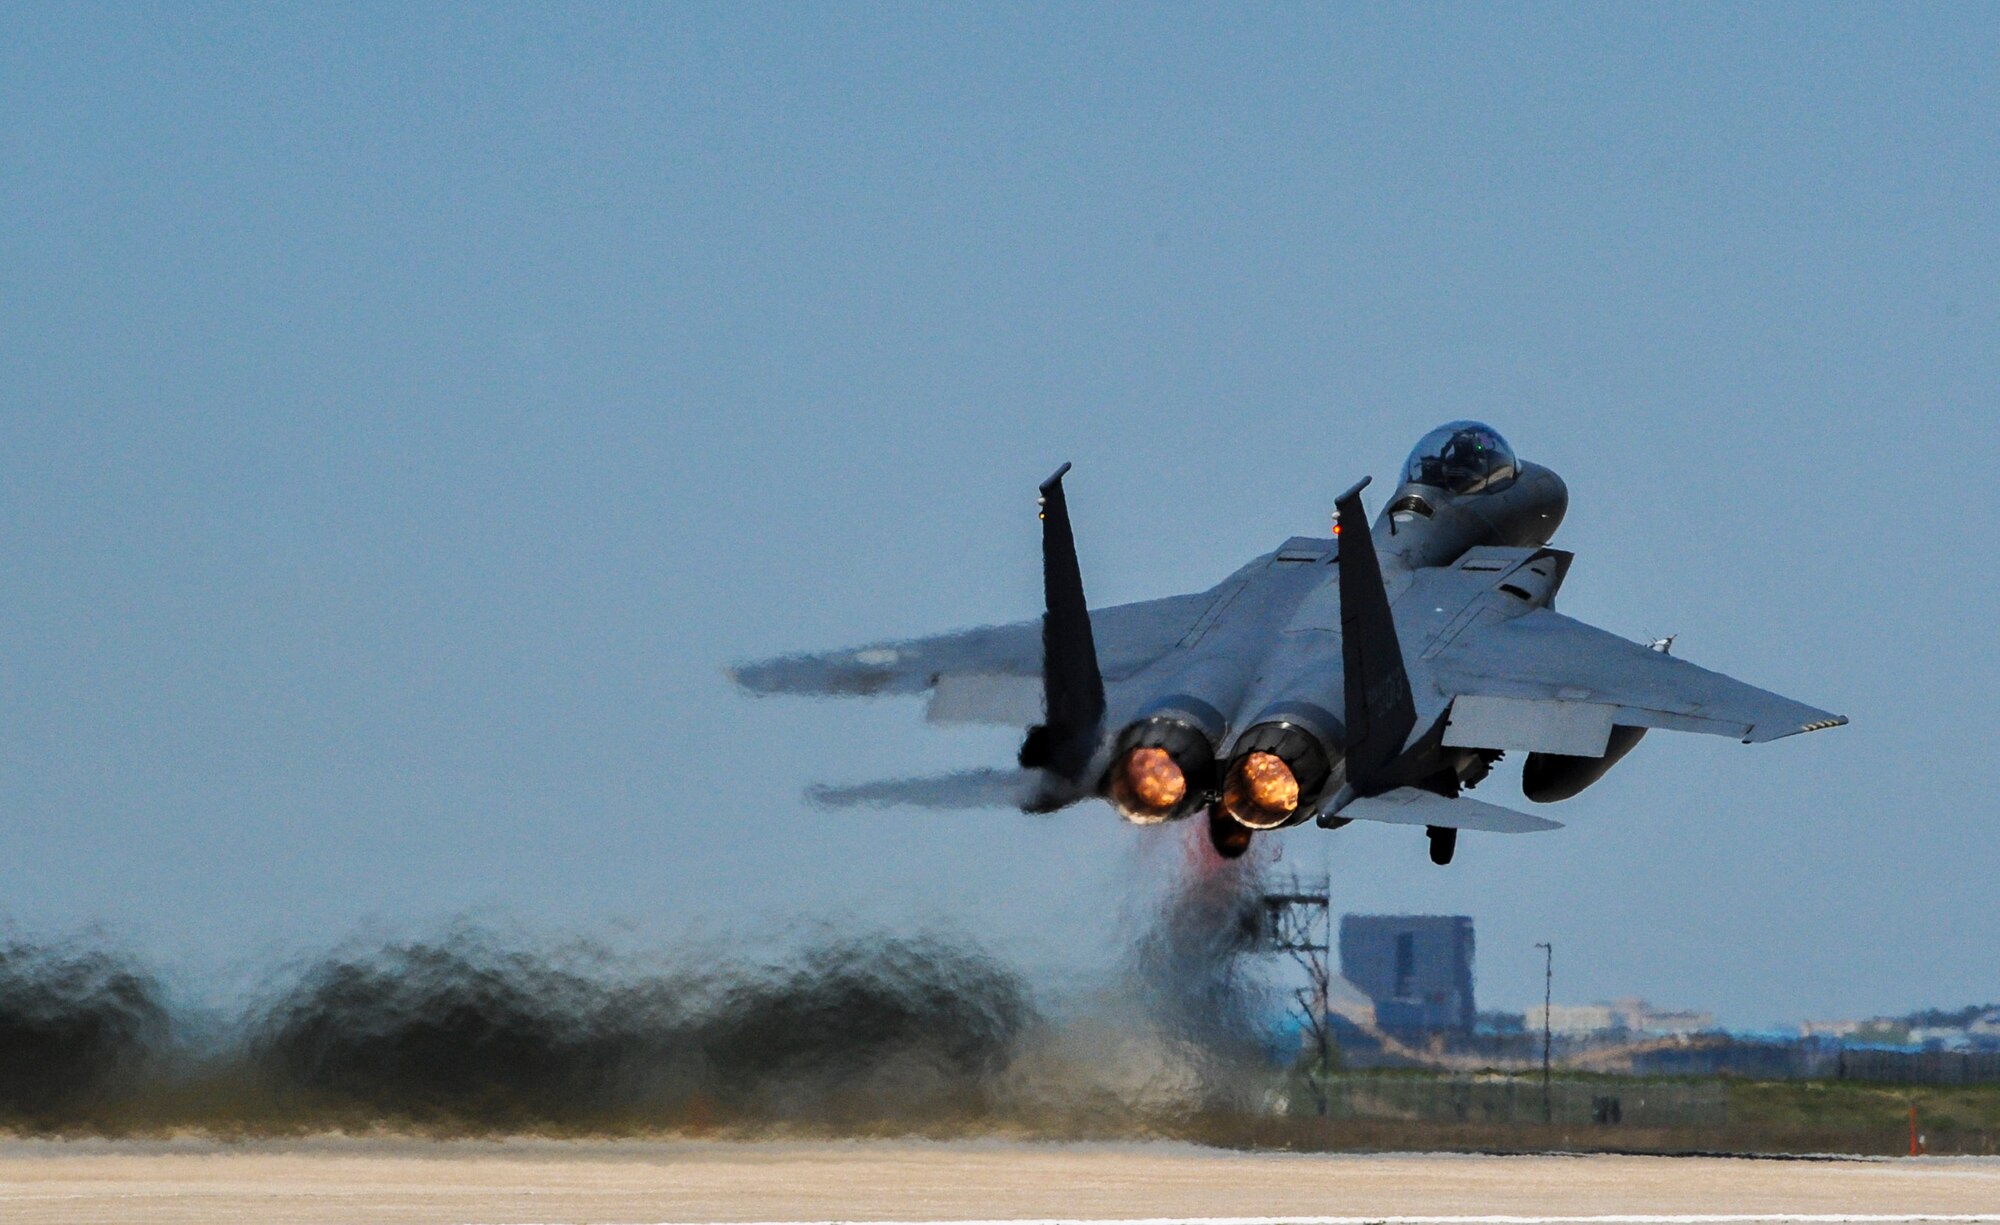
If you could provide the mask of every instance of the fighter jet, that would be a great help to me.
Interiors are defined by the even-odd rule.
[[[1846,724],[1843,718],[1701,668],[1671,654],[1672,638],[1634,643],[1553,610],[1573,555],[1548,545],[1567,512],[1568,489],[1553,470],[1521,460],[1495,429],[1464,420],[1428,432],[1407,458],[1400,484],[1370,529],[1361,500],[1368,478],[1339,495],[1332,537],[1294,537],[1204,592],[1092,610],[1086,605],[1060,467],[1040,488],[1045,615],[1033,621],[748,664],[731,673],[751,694],[927,695],[932,722],[1027,725],[1016,767],[813,790],[823,803],[975,808],[1006,805],[1041,814],[1097,798],[1141,826],[1203,815],[1211,844],[1224,858],[1243,855],[1255,834],[1312,822],[1332,830],[1357,819],[1425,827],[1433,863],[1450,863],[1460,829],[1513,833],[1560,828],[1559,823],[1468,797],[1506,751],[1524,752],[1523,793],[1538,804],[1569,799],[1599,780],[1653,729],[1711,733],[1757,743]]]

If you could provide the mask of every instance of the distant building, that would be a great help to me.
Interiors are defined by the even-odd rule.
[[[1802,1038],[1836,1039],[1848,1046],[1908,1046],[1911,1042],[1911,1026],[1902,1018],[1876,1017],[1867,1019],[1817,1020],[1802,1022],[1799,1027]]]
[[[1950,1050],[1967,1050],[1973,1048],[1972,1036],[1967,1028],[1939,1026],[1935,1027],[1913,1027],[1909,1032],[1909,1042],[1927,1051]]]
[[[2000,1051],[2000,1011],[1968,1009],[1956,1014],[1929,1012],[1902,1017],[1878,1017],[1861,1020],[1808,1021],[1800,1024],[1801,1037],[1832,1039],[1849,1048],[1912,1048],[1933,1051]]]
[[[1685,1034],[1715,1031],[1717,1025],[1713,1014],[1688,1010],[1661,1010],[1638,998],[1625,998],[1614,1002],[1585,1005],[1553,1005],[1548,1010],[1548,1026],[1553,1032],[1571,1035],[1582,1035],[1611,1032],[1660,1035]],[[1540,1030],[1544,1025],[1543,1009],[1537,1006],[1526,1015],[1529,1030]]]
[[[1592,1034],[1611,1030],[1617,1027],[1616,1013],[1609,1004],[1588,1005],[1552,1005],[1547,1010],[1546,1022],[1542,1007],[1532,1008],[1527,1015],[1527,1028],[1540,1031],[1545,1025],[1554,1032],[1569,1035]]]
[[[1487,1035],[1518,1035],[1526,1032],[1527,1018],[1525,1014],[1501,1011],[1481,1011],[1476,1014],[1475,1025],[1478,1032]]]
[[[1474,942],[1472,918],[1463,916],[1344,915],[1341,920],[1339,940],[1341,975],[1373,1001],[1375,1021],[1382,1030],[1409,1034],[1445,1032],[1470,1034],[1476,1017],[1473,970]]]
[[[1716,1031],[1718,1027],[1714,1013],[1692,1010],[1655,1008],[1645,1000],[1633,998],[1615,1002],[1623,1028],[1636,1033],[1661,1035],[1690,1034]]]

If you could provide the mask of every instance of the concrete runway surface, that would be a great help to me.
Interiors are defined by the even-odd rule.
[[[1336,1155],[1233,1152],[1172,1143],[1090,1144],[959,1142],[444,1141],[322,1138],[293,1141],[0,1141],[0,1222],[261,1222],[280,1223],[893,1221],[1343,1218],[1497,1224],[1501,1216],[1524,1225],[1597,1217],[1599,1225],[1723,1225],[1723,1221],[1952,1220],[2000,1224],[2000,1158],[1817,1161],[1607,1156]]]

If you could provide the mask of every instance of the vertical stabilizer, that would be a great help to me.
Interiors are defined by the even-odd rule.
[[[1031,731],[1022,751],[1022,764],[1047,769],[1079,784],[1094,752],[1106,701],[1062,481],[1071,465],[1066,463],[1040,487],[1046,612],[1043,621],[1045,724]]]
[[[1370,479],[1365,478],[1335,501],[1341,527],[1337,560],[1345,687],[1346,758],[1350,784],[1363,792],[1380,783],[1374,778],[1400,753],[1416,721],[1413,700],[1378,559],[1360,496]]]

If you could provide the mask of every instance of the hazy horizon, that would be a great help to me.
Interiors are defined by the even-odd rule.
[[[1994,573],[1980,562],[2000,522],[1987,454],[2000,371],[1996,12],[1986,8],[1589,9],[1528,5],[1501,9],[726,7],[15,8],[0,14],[0,363],[0,918],[27,935],[99,928],[201,984],[372,932],[416,936],[458,915],[629,942],[753,942],[806,925],[963,930],[1050,979],[1084,980],[1113,955],[1177,852],[1178,830],[1134,831],[1098,803],[1057,814],[816,811],[804,786],[1005,763],[1014,734],[928,728],[917,704],[749,700],[726,683],[730,663],[1038,614],[1034,485],[1065,459],[1086,587],[1095,605],[1201,589],[1289,535],[1325,532],[1333,495],[1367,473],[1378,502],[1408,446],[1441,420],[1482,418],[1570,485],[1562,611],[1632,638],[1677,634],[1680,656],[1852,718],[1852,726],[1763,746],[1659,732],[1534,837],[1465,837],[1450,868],[1433,868],[1415,830],[1289,831],[1278,868],[1331,872],[1336,911],[1474,915],[1482,1009],[1539,1004],[1542,939],[1555,942],[1559,1002],[1637,995],[1746,1026],[2000,999],[1991,802]],[[1479,791],[1519,806],[1517,759]]]

